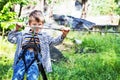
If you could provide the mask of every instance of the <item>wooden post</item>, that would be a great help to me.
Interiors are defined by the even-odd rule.
[[[21,15],[23,4],[24,3],[20,3],[20,8],[18,16],[19,18]]]
[[[44,14],[44,0],[40,0],[40,9]]]
[[[85,19],[86,18],[87,10],[88,7],[87,2],[89,0],[82,0],[82,13],[81,18]]]

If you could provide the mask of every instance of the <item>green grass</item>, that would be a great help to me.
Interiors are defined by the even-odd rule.
[[[106,52],[106,53],[90,54],[73,54],[68,56],[68,61],[66,62],[61,62],[58,64],[53,64],[53,70],[54,70],[52,74],[52,77],[50,76],[52,79],[50,80],[119,80],[120,74],[119,76],[120,72],[119,70],[120,68],[119,66],[120,62],[120,57],[117,57],[117,56],[113,50],[113,52],[109,51],[111,52],[110,54]],[[68,55],[69,53],[69,52],[67,53],[63,53]],[[55,77],[56,75],[57,77],[57,78]]]
[[[80,53],[79,52],[75,54],[74,52],[75,48],[74,48],[75,45],[72,46],[74,47],[69,47],[69,48],[63,51],[62,52],[66,59],[67,60],[61,60],[58,64],[57,62],[52,64],[53,68],[53,72],[49,73],[47,73],[48,80],[120,80],[120,44],[120,40],[119,36],[114,35],[110,35],[108,34],[103,36],[98,34],[87,34],[75,32],[70,32],[67,37],[64,41],[63,43],[67,45],[71,43],[72,45],[75,38],[82,40],[84,42],[80,45],[77,45],[78,49],[81,49],[81,45],[83,49],[83,51],[84,52]],[[13,71],[12,70],[13,57],[15,50],[15,45],[14,45],[10,43],[5,39],[4,40],[0,39],[0,43],[3,45],[0,45],[0,80],[11,80]],[[96,51],[89,51],[91,48],[95,50]],[[40,75],[40,77],[39,80],[42,80]],[[72,34],[73,36],[70,35]]]
[[[6,40],[8,39],[2,39],[2,37],[0,37],[0,44],[1,42],[0,49],[0,80],[11,80],[13,70],[12,72],[12,70],[13,56],[14,58],[15,45],[11,44]]]

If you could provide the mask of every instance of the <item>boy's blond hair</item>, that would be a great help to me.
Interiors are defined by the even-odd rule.
[[[35,10],[31,12],[29,16],[29,23],[33,20],[37,20],[35,21],[40,22],[44,23],[45,21],[44,17],[41,11],[39,10]]]

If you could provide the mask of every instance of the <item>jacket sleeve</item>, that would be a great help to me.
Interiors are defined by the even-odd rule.
[[[8,34],[8,41],[14,44],[18,43],[17,42],[18,36],[20,33],[21,32],[14,31],[10,31]]]
[[[54,38],[54,37],[49,36],[49,44],[52,45],[59,45],[61,43],[63,43],[61,42],[65,39],[64,38],[62,35],[58,35],[60,36]]]

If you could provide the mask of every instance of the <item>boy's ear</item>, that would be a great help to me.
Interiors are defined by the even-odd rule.
[[[29,20],[27,24],[27,25],[31,25]]]

